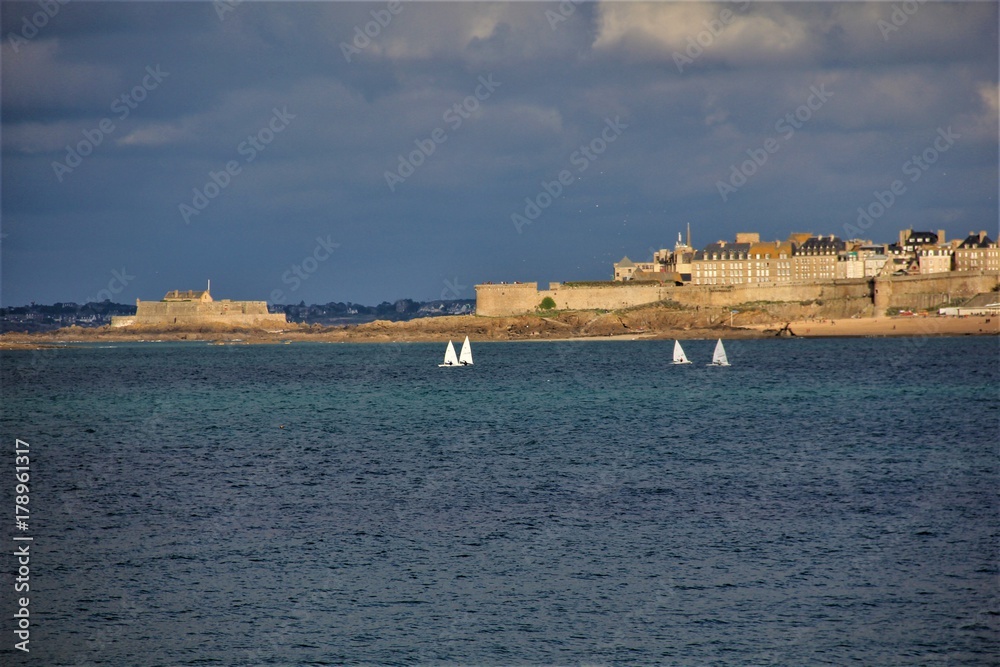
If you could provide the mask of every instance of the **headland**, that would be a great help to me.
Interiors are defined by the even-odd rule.
[[[739,339],[784,337],[871,336],[919,336],[1000,335],[1000,316],[980,315],[955,317],[921,314],[871,318],[835,317],[816,304],[777,307],[765,304],[733,314],[729,309],[681,310],[669,305],[657,304],[613,311],[562,311],[553,313],[490,317],[471,315],[446,316],[397,322],[379,321],[358,325],[328,327],[290,323],[275,329],[205,325],[193,328],[162,326],[103,327],[95,328],[69,327],[45,333],[7,333],[0,337],[0,350],[41,348],[76,343],[199,341],[236,345],[310,342],[333,343],[369,343],[444,342],[469,336],[475,341],[633,340],[682,339]]]

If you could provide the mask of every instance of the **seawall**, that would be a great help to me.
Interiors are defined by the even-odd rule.
[[[970,297],[978,293],[992,291],[1000,282],[1000,272],[978,273],[951,272],[946,274],[869,279],[851,279],[822,282],[800,282],[773,284],[708,286],[704,285],[665,285],[657,283],[550,283],[549,289],[539,290],[537,283],[485,284],[476,286],[477,302],[476,313],[485,316],[504,316],[536,312],[545,297],[552,298],[557,310],[617,310],[670,300],[686,308],[722,308],[757,302],[783,303],[804,302],[842,302],[857,314],[882,314],[886,308],[897,307],[928,308],[954,298]]]
[[[891,307],[921,309],[932,308],[942,303],[973,296],[977,294],[994,290],[1000,282],[1000,272],[951,272],[944,274],[932,274],[925,276],[903,276],[876,279],[873,287],[874,291],[873,298],[876,311],[880,314]]]
[[[207,302],[183,301],[139,301],[136,316],[112,317],[112,327],[145,326],[192,327],[202,325],[220,325],[236,327],[246,327],[285,326],[287,322],[284,313],[272,314],[267,311],[267,303],[263,301],[236,301],[223,300]]]

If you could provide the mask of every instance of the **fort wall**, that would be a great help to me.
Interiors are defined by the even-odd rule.
[[[934,307],[948,301],[974,296],[975,294],[993,291],[1000,282],[1000,272],[994,271],[967,272],[963,271],[953,271],[947,273],[933,274],[922,276],[902,276],[887,278],[876,278],[874,285],[874,298],[876,313],[883,314],[884,310],[891,307],[925,309]]]
[[[287,320],[283,313],[272,314],[268,312],[266,301],[236,301],[223,300],[219,301],[138,301],[136,316],[112,317],[112,327],[138,326],[182,326],[219,325],[241,327],[286,326]]]
[[[869,279],[852,279],[818,282],[805,281],[773,284],[735,285],[684,285],[616,282],[600,284],[586,283],[576,284],[550,283],[549,289],[539,291],[537,283],[492,284],[476,285],[477,314],[487,316],[502,316],[535,312],[546,297],[552,298],[558,310],[616,310],[670,300],[684,306],[701,308],[730,307],[753,302],[844,302],[846,310],[879,314],[892,306],[924,308],[931,307],[950,299],[968,297],[994,289],[1000,279],[998,272],[973,274],[961,272],[952,272],[945,274]]]
[[[499,316],[532,312],[538,308],[543,297],[539,296],[536,282],[528,283],[502,284],[484,284],[476,285],[476,315]]]

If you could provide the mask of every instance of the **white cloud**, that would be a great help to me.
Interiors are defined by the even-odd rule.
[[[188,129],[174,124],[153,124],[135,130],[117,141],[117,145],[136,146],[160,146],[176,142],[190,136]]]
[[[517,104],[500,110],[507,114],[522,134],[547,133],[557,135],[564,130],[562,116],[558,109],[541,107],[534,105]]]
[[[682,52],[693,43],[703,49],[706,58],[738,62],[754,61],[808,49],[809,28],[805,22],[777,5],[755,5],[744,8],[744,3],[641,3],[607,2],[598,6],[597,33],[593,48],[604,51],[619,50],[639,59],[671,59],[674,52]]]
[[[1000,86],[995,83],[990,84],[981,84],[979,91],[981,98],[988,113],[995,122],[1000,110]]]
[[[441,58],[456,58],[474,67],[500,62],[522,61],[565,53],[587,24],[580,11],[570,17],[554,31],[544,12],[554,6],[531,3],[504,3],[471,2],[467,3],[441,3],[403,4],[403,9],[353,58],[358,61],[385,59],[396,61],[424,61]],[[358,27],[362,28],[373,20],[370,12],[379,8],[368,3],[331,3],[328,38],[340,50],[342,44],[351,44]],[[343,6],[356,4],[358,9]]]
[[[1000,88],[996,82],[979,83],[978,92],[980,99],[981,105],[970,105],[969,109],[955,118],[956,130],[963,133],[963,138],[968,141],[976,142],[984,146],[996,146],[998,138],[998,117],[1000,117]]]

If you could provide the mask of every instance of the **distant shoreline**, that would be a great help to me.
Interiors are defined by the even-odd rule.
[[[785,337],[814,338],[841,337],[903,337],[1000,335],[1000,317],[976,316],[961,317],[923,316],[834,319],[821,318],[783,322],[741,322],[730,328],[728,322],[698,327],[673,313],[661,309],[623,313],[562,313],[552,316],[530,315],[511,317],[449,316],[399,322],[378,321],[361,325],[341,327],[296,326],[282,331],[243,330],[167,330],[87,329],[75,327],[40,333],[6,333],[0,336],[0,350],[25,350],[52,349],[75,343],[122,343],[191,341],[229,345],[252,344],[283,344],[301,342],[334,343],[441,343],[469,336],[477,342],[540,341],[589,341],[656,340],[760,339],[777,337],[783,328]]]

